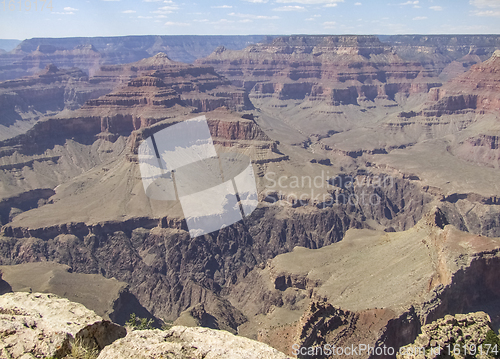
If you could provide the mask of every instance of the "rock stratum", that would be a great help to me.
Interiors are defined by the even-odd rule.
[[[111,91],[114,87],[108,83],[101,82],[97,84],[91,83],[87,75],[78,68],[66,69],[60,69],[51,64],[42,71],[33,76],[15,80],[0,82],[0,139],[12,137],[29,129],[39,120],[47,116],[54,115],[64,110],[73,110],[79,108],[89,99],[101,96]]]
[[[384,44],[374,36],[292,36],[275,38],[271,43],[257,44],[238,51],[220,48],[206,58],[197,62],[213,66],[220,72],[237,84],[262,96],[274,95],[281,99],[303,99],[307,97],[311,100],[324,100],[333,105],[352,104],[377,98],[392,99],[399,92],[427,92],[430,87],[436,86],[436,75],[433,69],[427,69],[418,63],[405,61],[398,56],[390,47]]]

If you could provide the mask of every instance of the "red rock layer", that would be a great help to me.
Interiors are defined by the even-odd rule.
[[[432,87],[440,85],[436,72],[431,69],[427,69],[418,63],[405,61],[373,36],[291,36],[278,38],[268,44],[257,44],[240,51],[232,51],[220,48],[206,58],[196,62],[214,66],[218,72],[232,80],[235,85],[254,91],[255,95],[266,96],[273,95],[281,99],[295,99],[326,100],[334,105],[358,103],[356,101],[371,100],[376,98],[393,99],[395,94],[399,92],[409,93],[426,92]]]
[[[430,99],[439,102],[429,108],[429,112],[434,111],[439,114],[446,113],[454,113],[454,112],[468,109],[480,111],[496,111],[500,110],[500,50],[497,50],[490,59],[474,66],[467,72],[455,78],[446,84],[440,89],[433,89],[430,94]]]

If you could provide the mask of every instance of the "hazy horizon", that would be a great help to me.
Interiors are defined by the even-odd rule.
[[[83,3],[73,0],[52,0],[52,10],[45,8],[41,10],[42,1],[38,0],[36,11],[33,0],[29,10],[23,2],[19,11],[19,2],[9,9],[8,3],[0,5],[0,38],[20,40],[37,37],[97,37],[139,35],[272,35],[295,34],[325,35],[332,34],[341,35],[382,34],[386,35],[405,34],[500,34],[500,0],[402,0],[391,2],[376,0],[370,2],[353,0],[242,0],[230,2],[217,0],[209,3],[192,1],[148,0],[137,2],[130,0],[88,0]]]

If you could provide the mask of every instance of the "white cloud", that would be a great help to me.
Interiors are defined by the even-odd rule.
[[[122,1],[120,0],[101,0],[104,1]]]
[[[336,27],[336,22],[325,22],[324,21],[323,26],[325,29],[334,28]]]
[[[435,11],[442,11],[443,9],[443,7],[441,6],[432,6],[428,8]]]
[[[267,0],[242,0],[245,1],[253,3],[266,3],[269,1]]]
[[[158,10],[167,11],[172,11],[179,10],[179,7],[176,5],[172,6],[164,6],[159,8]]]
[[[209,20],[207,19],[200,19],[198,20],[193,20],[194,22],[198,22],[202,23],[205,22],[209,22]]]
[[[65,11],[61,12],[51,12],[52,14],[63,15],[74,15],[76,10],[77,11],[80,10],[75,8],[69,7],[64,7],[63,10]]]
[[[242,18],[255,19],[261,19],[268,20],[279,19],[279,17],[277,16],[256,15],[250,14],[232,13],[231,13],[230,12],[229,16],[234,16]]]
[[[500,11],[486,10],[488,11],[477,11],[473,14],[476,16],[487,17],[500,17]]]
[[[168,26],[190,26],[190,24],[189,23],[177,22],[166,22],[165,25]]]
[[[415,17],[411,20],[415,20],[417,21],[421,20],[425,20],[429,18],[425,16],[417,16],[419,17]]]
[[[227,9],[233,8],[233,6],[227,5],[223,5],[221,6],[212,6],[211,8]]]
[[[324,5],[324,7],[335,7],[339,4],[335,3],[331,3]]]
[[[306,11],[305,7],[301,6],[283,6],[281,7],[275,8],[272,10],[277,11]]]
[[[138,16],[139,19],[151,19],[154,17],[150,16]]]
[[[236,21],[225,19],[220,19],[220,20],[213,22],[211,22],[211,24],[218,25],[223,24],[221,25],[227,24],[231,24],[235,22]]]
[[[344,0],[276,0],[277,3],[297,3],[309,5],[322,4],[332,4],[342,2],[344,2]]]
[[[176,5],[168,5],[170,6],[165,6],[158,8],[158,10],[153,11],[150,13],[161,14],[170,14],[174,12],[175,11],[179,10],[179,7]]]
[[[404,5],[402,6],[409,5],[418,5],[419,3],[419,1],[417,0],[413,1],[409,1],[402,3],[398,4],[400,5]]]
[[[124,10],[126,11],[122,11],[122,13],[127,14],[137,13],[136,12],[135,10]]]
[[[357,2],[353,5],[357,6],[361,6],[362,4],[363,3]]]
[[[479,8],[500,8],[500,0],[470,0],[470,4]]]

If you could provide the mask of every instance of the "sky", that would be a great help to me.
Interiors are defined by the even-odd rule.
[[[0,0],[0,39],[22,39],[37,37],[110,36],[135,35],[237,35],[266,34],[275,35],[300,34],[500,34],[500,0],[266,0],[214,0],[210,1],[168,0]]]

